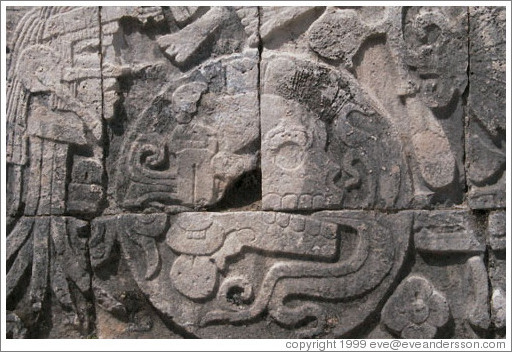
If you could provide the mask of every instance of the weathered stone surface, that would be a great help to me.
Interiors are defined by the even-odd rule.
[[[429,253],[417,253],[411,271],[411,276],[419,276],[429,281],[433,287],[445,297],[450,310],[450,319],[442,329],[437,330],[437,338],[443,338],[457,335],[461,338],[483,338],[490,337],[490,299],[488,287],[488,276],[482,256],[474,256],[470,253],[458,253],[447,253],[442,255]]]
[[[92,332],[90,306],[88,300],[91,294],[88,250],[87,246],[88,228],[87,222],[71,217],[49,216],[22,217],[16,224],[7,238],[7,265],[6,287],[8,308],[23,319],[23,325],[29,330],[28,337],[36,337],[35,333],[50,337],[53,331],[47,331],[38,325],[53,325],[53,330],[67,331],[59,337],[73,337],[86,336]],[[53,316],[48,316],[46,305],[51,302],[54,306],[54,310],[60,313]],[[26,291],[26,295],[19,294]]]
[[[22,321],[21,320],[16,314],[9,312],[7,312],[6,317],[6,332],[7,338],[14,338],[18,339],[26,337],[27,331],[24,326]]]
[[[169,217],[170,228],[165,214],[125,214],[93,220],[90,247],[93,268],[97,277],[102,277],[105,270],[112,270],[108,264],[117,242],[134,279],[156,308],[191,333],[204,337],[245,337],[248,333],[256,337],[280,337],[326,335],[324,328],[330,321],[330,334],[338,336],[350,332],[372,313],[400,270],[408,245],[412,214],[388,215],[360,212],[327,212],[315,214],[312,218],[301,215],[266,212],[237,212],[233,213],[184,213]],[[308,318],[314,318],[317,324],[308,324],[298,331],[291,328]],[[297,294],[304,295],[304,299],[294,299],[299,306],[291,306],[286,302]],[[305,297],[314,297],[328,301],[308,302]],[[358,296],[371,291],[363,301]],[[365,314],[360,313],[360,304],[365,306]],[[272,320],[279,324],[269,329]],[[99,280],[97,286],[109,287]],[[267,310],[272,318],[261,315]],[[391,226],[401,231],[389,232]],[[114,297],[106,291],[105,296]]]
[[[485,240],[482,239],[483,234],[479,234],[476,223],[476,219],[467,211],[425,211],[421,212],[416,212],[414,224],[414,234],[415,247],[418,251],[436,253],[440,254],[445,253],[483,253],[485,250]]]
[[[489,238],[488,240],[490,245],[493,250],[505,250],[507,241],[506,236],[506,215],[505,211],[494,211],[489,214],[488,221],[488,234]]]
[[[107,95],[105,103],[116,111],[106,111],[105,117],[109,122],[110,153],[107,160],[109,166],[109,200],[111,208],[139,208],[151,206],[180,205],[192,208],[210,206],[219,201],[230,184],[245,173],[257,168],[257,142],[259,138],[258,75],[258,51],[254,47],[254,23],[257,19],[256,8],[233,8],[216,7],[209,9],[188,9],[191,18],[182,18],[187,11],[175,9],[168,13],[159,8],[145,8],[143,15],[130,8],[105,8],[102,13],[103,35],[103,72],[107,79],[105,88]],[[144,41],[154,49],[150,50],[143,45]]]
[[[470,207],[476,209],[484,209],[500,207],[505,207],[505,160],[506,142],[505,138],[506,124],[505,109],[506,83],[505,60],[505,7],[469,7],[470,27],[470,85],[468,101],[467,158],[468,169],[467,174],[470,188],[468,198]]]
[[[238,55],[212,62],[198,70],[179,79],[155,98],[127,132],[111,176],[115,181],[116,200],[121,207],[130,208],[145,206],[150,203],[177,204],[192,207],[202,207],[211,205],[220,200],[226,189],[235,179],[257,167],[256,144],[259,135],[257,87],[257,58],[254,52],[246,55]]]
[[[489,310],[489,303],[488,299],[489,295],[488,290],[488,285],[483,285],[482,283],[487,282],[488,278],[485,266],[481,257],[476,256],[469,259],[467,263],[469,270],[470,282],[473,290],[474,297],[474,301],[469,310],[469,322],[472,327],[484,330],[488,328],[490,323]]]
[[[121,258],[118,265],[96,269],[92,282],[95,300],[95,306],[96,318],[95,323],[96,329],[95,334],[99,338],[183,338],[174,329],[170,329],[171,324],[166,324],[157,313],[131,276],[125,260]],[[112,256],[114,264],[116,258]]]
[[[262,97],[262,137],[263,207],[267,209],[293,209],[300,206],[294,200],[306,195],[305,205],[309,203],[309,196],[318,198],[316,204],[302,206],[309,209],[372,208],[394,208],[425,207],[434,204],[456,204],[462,202],[465,177],[463,161],[464,154],[463,109],[461,96],[467,84],[467,11],[463,8],[335,8],[286,11],[263,8],[263,18],[277,16],[278,20],[269,20],[262,26],[284,24],[297,29],[287,36],[263,36]],[[313,190],[320,182],[324,191]],[[281,55],[293,53],[294,59]],[[312,136],[300,131],[302,126]],[[288,160],[289,165],[283,165],[282,159]],[[285,194],[295,199],[284,200]],[[324,63],[318,63],[320,57]]]
[[[110,7],[11,7],[7,11],[6,248],[7,338],[387,338],[503,338],[506,326],[505,115],[505,7],[232,6],[171,6]]]
[[[262,105],[262,178],[263,208],[277,210],[348,208],[390,208],[405,207],[410,200],[409,184],[397,134],[390,124],[370,103],[370,97],[361,90],[356,80],[347,73],[340,73],[326,66],[288,56],[277,55],[264,61]]]
[[[495,328],[502,329],[506,326],[506,293],[500,288],[498,288],[493,290],[491,301],[491,314]]]
[[[404,338],[421,338],[423,339],[435,337],[438,329],[448,323],[450,316],[450,310],[445,296],[441,293],[435,290],[430,282],[421,276],[410,276],[403,281],[392,296],[387,302],[382,311],[382,320],[387,328]]]
[[[69,167],[68,158],[79,153],[86,153],[102,167],[103,153],[101,111],[101,79],[99,69],[100,59],[95,49],[99,44],[98,8],[87,8],[44,7],[31,9],[20,21],[12,38],[11,66],[7,75],[8,86],[7,99],[7,164],[13,178],[8,181],[10,198],[13,202],[9,205],[8,216],[20,215],[22,204],[25,204],[24,215],[60,215],[66,211],[66,179]],[[83,21],[77,22],[78,17]]]
[[[506,314],[507,305],[510,304],[507,300],[506,285],[507,278],[506,273],[506,264],[505,247],[501,247],[504,241],[500,237],[499,241],[494,243],[494,247],[489,252],[488,267],[487,267],[490,283],[490,293],[491,297],[490,301],[491,315],[491,321],[496,331],[496,337],[505,338]],[[495,232],[496,228],[492,231],[493,225],[491,222],[493,213],[489,217],[489,233]],[[498,212],[494,214],[500,216]]]

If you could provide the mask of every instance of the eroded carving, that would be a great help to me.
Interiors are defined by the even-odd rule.
[[[506,216],[505,211],[493,211],[489,213],[487,226],[488,244],[490,246],[488,263],[487,267],[490,284],[490,293],[491,323],[498,331],[496,336],[504,336],[504,330],[506,326],[506,308],[507,304],[506,297],[506,260],[505,256],[507,239],[506,228]]]
[[[12,39],[11,63],[7,77],[8,112],[7,156],[9,207],[8,212],[8,295],[9,309],[19,316],[27,330],[27,336],[51,336],[51,332],[43,326],[51,326],[70,337],[86,336],[92,332],[90,301],[91,296],[87,252],[88,222],[67,216],[78,213],[86,219],[100,211],[104,190],[101,180],[104,172],[102,139],[100,59],[98,55],[99,37],[98,8],[34,7],[20,20]],[[86,158],[96,165],[93,169],[81,166],[79,159]],[[77,200],[77,192],[81,192],[84,200]],[[75,183],[68,182],[72,174]],[[54,316],[47,314],[53,308]]]
[[[230,183],[246,172],[256,168],[257,156],[253,146],[258,137],[258,116],[256,86],[257,60],[253,55],[238,55],[230,58],[212,62],[179,79],[161,91],[128,132],[120,153],[121,157],[115,174],[117,199],[121,206],[131,208],[144,206],[151,203],[174,204],[192,207],[202,207],[211,205],[220,200]],[[245,84],[239,85],[238,80],[242,80]]]
[[[489,237],[488,241],[492,249],[496,251],[505,250],[506,248],[506,215],[504,211],[494,211],[489,214],[488,221],[488,233]]]
[[[102,138],[100,77],[98,69],[99,59],[96,52],[89,50],[99,44],[99,26],[97,22],[97,8],[51,8],[35,8],[22,19],[14,38],[13,61],[9,72],[8,107],[7,163],[13,179],[10,197],[13,201],[8,212],[12,216],[18,214],[22,203],[26,204],[24,214],[29,215],[60,215],[66,212],[66,176],[68,171],[67,158],[75,153],[69,151],[70,146],[76,146],[88,152],[101,168],[97,172],[101,178],[102,147],[100,143]],[[20,188],[24,173],[28,174],[27,189],[25,199]],[[99,188],[90,197],[93,202],[100,202],[104,192]],[[77,15],[84,17],[84,23],[71,23]],[[61,26],[69,22],[70,27]],[[71,76],[65,72],[76,72]],[[59,38],[52,41],[53,36]]]
[[[468,82],[467,71],[468,62],[467,51],[468,44],[467,35],[467,12],[465,8],[411,7],[405,7],[402,11],[402,29],[403,39],[405,43],[404,60],[418,85],[418,96],[430,107],[437,108],[447,106],[456,94],[460,96],[464,91]]]
[[[312,318],[317,322],[298,331],[299,336],[310,336],[322,334],[329,311],[320,299],[336,301],[357,299],[360,294],[368,294],[373,298],[366,302],[370,307],[376,304],[400,268],[407,246],[408,236],[396,236],[386,230],[385,224],[391,222],[405,230],[410,226],[411,216],[389,218],[376,216],[370,222],[360,213],[326,213],[310,218],[300,215],[259,212],[234,213],[187,213],[171,216],[165,242],[156,239],[156,251],[146,249],[138,239],[139,246],[129,245],[130,228],[122,224],[129,220],[133,224],[144,223],[145,234],[137,238],[148,238],[147,233],[162,234],[164,215],[124,215],[94,221],[91,251],[94,266],[99,274],[114,245],[111,233],[115,232],[131,271],[140,288],[147,293],[155,306],[188,330],[202,336],[213,336],[226,324],[244,322],[257,332],[263,311],[268,311],[280,325],[280,336],[291,336],[296,324]],[[287,306],[286,299],[298,294],[317,299],[319,303],[305,302],[295,308]],[[351,322],[336,326],[335,334],[344,334],[363,320],[363,316],[351,315]],[[159,257],[161,265],[150,276],[144,267],[153,268],[151,264],[139,264],[142,260],[156,262]],[[268,261],[264,274],[250,264],[254,261]],[[136,253],[146,253],[142,257]],[[236,325],[229,328],[236,330]]]
[[[6,279],[7,305],[13,309],[23,303],[27,307],[18,309],[23,312],[25,323],[33,330],[35,325],[48,318],[44,313],[51,301],[49,295],[54,298],[63,311],[61,318],[61,323],[73,327],[86,336],[92,328],[89,321],[91,312],[87,306],[86,298],[90,295],[90,274],[88,270],[88,257],[87,246],[88,224],[84,221],[71,217],[49,216],[21,218],[7,238],[7,258],[8,267]],[[27,296],[19,295],[27,288]]]
[[[429,212],[417,212],[415,218],[414,230],[415,234],[414,238],[415,242],[416,250],[433,253],[483,253],[485,250],[485,244],[483,240],[478,238],[478,234],[476,220],[471,214],[465,211],[431,211]]]
[[[470,282],[472,286],[474,301],[469,310],[468,311],[468,320],[472,327],[479,329],[488,329],[490,322],[488,292],[488,286],[480,284],[478,283],[487,281],[487,272],[485,266],[481,257],[478,256],[468,259],[467,264],[470,276]]]
[[[122,337],[291,338],[295,337],[460,338],[504,337],[505,331],[505,263],[506,239],[505,218],[504,7],[244,7],[177,6],[105,7],[43,7],[29,9],[14,32],[8,26],[7,125],[7,337]]]
[[[405,338],[414,339],[421,338],[423,339],[435,337],[438,328],[442,328],[448,321],[450,317],[450,311],[448,303],[445,296],[440,292],[436,290],[428,280],[419,276],[410,276],[402,282],[393,295],[387,302],[382,311],[382,320],[387,328]]]
[[[397,134],[355,80],[346,73],[334,71],[326,66],[285,56],[276,56],[266,60],[262,101],[262,143],[263,208],[277,210],[347,208],[395,208],[403,207],[410,202],[410,192],[408,178]]]
[[[470,188],[468,198],[470,206],[475,209],[481,209],[505,206],[505,195],[504,190],[506,165],[505,160],[506,140],[505,136],[506,122],[504,106],[505,102],[505,41],[503,40],[505,31],[505,7],[469,7],[470,33],[470,44],[469,49],[471,67],[469,72],[470,86],[468,99],[469,121],[467,133],[468,177]]]
[[[461,202],[462,185],[464,181],[462,159],[463,151],[457,143],[457,138],[462,138],[461,134],[447,135],[447,130],[454,129],[461,131],[463,120],[460,97],[467,83],[466,70],[467,65],[465,15],[464,11],[446,11],[439,9],[413,7],[403,9],[403,19],[391,9],[384,12],[388,15],[387,23],[378,24],[373,33],[385,30],[385,35],[369,37],[353,59],[356,77],[366,89],[377,98],[400,131],[405,144],[405,150],[410,156],[408,160],[412,172],[414,192],[414,200],[417,205],[433,202]],[[439,108],[443,108],[449,104],[460,107],[452,109],[451,115],[439,116],[442,112]],[[454,51],[446,56],[443,47],[454,45]]]

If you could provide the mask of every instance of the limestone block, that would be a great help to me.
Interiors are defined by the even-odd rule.
[[[111,262],[117,244],[134,280],[155,307],[188,332],[200,337],[244,337],[249,333],[254,337],[331,336],[342,336],[356,327],[374,311],[403,264],[408,245],[412,214],[383,215],[369,212],[323,212],[310,216],[272,212],[182,213],[168,217],[164,214],[127,214],[98,218],[93,221],[90,253],[98,287],[103,287],[102,299],[113,312],[123,309],[110,291],[116,288],[108,283],[106,272],[116,272],[116,262]],[[299,330],[290,328],[308,318],[314,318],[317,324],[308,324]],[[287,299],[295,299],[299,305],[293,308],[284,303]],[[268,319],[273,319],[279,323],[270,329]],[[264,310],[269,310],[270,318],[260,317]],[[298,294],[304,295],[304,299],[291,298]],[[330,335],[323,329],[330,324]],[[317,297],[316,301],[310,301],[305,297]],[[359,303],[365,307],[362,315]],[[400,231],[390,231],[391,227]]]
[[[86,336],[92,332],[92,311],[87,299],[91,292],[88,251],[88,222],[71,217],[55,216],[40,216],[36,217],[21,217],[7,238],[7,260],[9,264],[6,277],[7,303],[10,308],[23,318],[20,325],[17,319],[13,318],[13,334],[24,334],[31,338],[36,330],[43,336],[48,333],[51,337],[52,332],[37,328],[43,322],[51,322],[54,330],[61,331],[56,337],[73,337]],[[53,306],[53,314],[49,314],[45,310],[48,305]],[[26,275],[30,284],[26,287]],[[20,295],[25,289],[27,295]]]
[[[426,211],[415,213],[414,233],[415,248],[419,251],[442,254],[443,253],[472,253],[479,254],[485,252],[485,240],[482,238],[484,234],[479,233],[476,223],[476,219],[468,212],[464,211]]]
[[[506,145],[505,136],[506,120],[504,107],[506,94],[505,89],[506,76],[505,67],[505,7],[469,7],[470,25],[470,70],[469,75],[470,81],[468,103],[467,155],[469,189],[468,198],[470,207],[474,209],[485,209],[505,206],[505,157]]]
[[[507,277],[506,274],[506,255],[504,219],[504,213],[500,211],[490,213],[488,230],[490,237],[490,246],[492,250],[489,250],[489,258],[487,267],[490,283],[490,296],[491,320],[496,332],[496,337],[501,338],[505,338],[506,317],[507,305],[510,301],[507,301],[506,284]]]
[[[505,7],[421,6],[260,6],[173,6],[8,6],[6,22],[6,142],[5,146],[6,202],[6,333],[8,338],[423,338],[505,338],[507,309],[505,174]]]
[[[264,61],[261,128],[262,138],[262,179],[263,209],[276,210],[307,210],[353,208],[404,208],[411,200],[410,185],[397,133],[372,104],[371,99],[360,87],[354,78],[326,66],[288,56],[276,56]]]
[[[433,288],[431,283],[426,279],[420,276],[410,276],[402,282],[393,295],[387,302],[382,311],[382,320],[388,329],[398,334],[402,337],[411,339],[418,338],[432,338],[436,335],[438,328],[441,328],[448,323],[450,316],[450,309],[445,296]]]
[[[496,251],[501,250],[505,250],[507,241],[506,237],[506,215],[505,211],[494,211],[489,214],[488,221],[488,240],[490,245],[492,249]]]
[[[467,11],[463,8],[406,7],[402,8],[360,7],[329,7],[282,9],[262,7],[262,26],[262,137],[267,138],[286,139],[290,145],[279,147],[264,142],[262,151],[263,207],[267,209],[295,209],[300,202],[299,198],[304,195],[303,207],[309,209],[380,208],[393,209],[432,207],[441,204],[452,205],[462,203],[465,182],[463,94],[467,84]],[[300,124],[313,135],[297,139],[288,136],[300,134]],[[324,192],[311,191],[319,183],[323,185]],[[287,195],[297,198],[297,206],[294,199],[282,200]],[[277,165],[287,159],[292,165]],[[277,125],[280,118],[287,128]],[[318,199],[309,205],[310,197]],[[316,160],[314,166],[307,158]],[[378,156],[381,151],[386,157]]]

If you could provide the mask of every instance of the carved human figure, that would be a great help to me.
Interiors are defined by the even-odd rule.
[[[54,321],[56,325],[73,326],[81,334],[88,334],[91,329],[86,297],[90,290],[90,278],[87,268],[87,254],[86,250],[87,222],[68,216],[79,212],[83,216],[92,216],[100,210],[103,197],[101,182],[103,175],[103,159],[101,111],[101,80],[98,54],[89,50],[99,43],[98,8],[41,7],[32,9],[20,21],[13,38],[12,62],[8,74],[7,148],[8,196],[10,200],[7,245],[8,250],[7,293],[10,309],[26,309],[28,313],[24,319],[30,334],[45,319],[47,324],[51,318],[43,313],[48,309],[50,292],[63,312],[61,322]],[[30,283],[26,296],[19,294],[26,276]],[[84,21],[73,21],[77,16]]]
[[[87,77],[72,78],[70,86],[65,83],[69,78],[58,74],[60,67],[67,64],[66,58],[59,56],[56,49],[44,40],[36,40],[34,32],[32,42],[19,41],[15,47],[16,63],[12,65],[9,75],[10,86],[9,93],[8,128],[10,132],[7,137],[7,162],[16,171],[12,173],[18,177],[14,182],[11,196],[14,201],[10,208],[10,215],[16,214],[22,201],[20,190],[15,188],[21,184],[21,168],[29,163],[29,154],[32,159],[30,163],[31,171],[29,175],[27,198],[24,202],[29,205],[25,210],[25,214],[63,214],[65,210],[66,177],[68,146],[73,145],[88,148],[96,161],[102,159],[102,149],[99,144],[102,134],[101,116],[96,106],[87,107],[89,96],[83,101],[76,97],[73,91],[73,82],[79,79],[87,83]],[[42,11],[41,17],[36,17],[35,21],[19,35],[29,35],[23,32],[37,29],[37,20],[41,24],[45,23],[44,17],[47,10],[36,10],[29,16],[34,16],[37,12]],[[50,179],[49,184],[53,183],[51,198],[38,179],[41,171]],[[35,205],[41,199],[51,200],[53,210],[42,210],[43,204]],[[38,158],[40,158],[42,166],[46,170],[39,170]],[[90,80],[90,84],[99,84],[99,80]],[[95,176],[101,178],[102,170],[100,169]],[[64,10],[58,10],[52,16],[59,17],[59,12]],[[55,165],[46,164],[54,159]],[[97,203],[101,198],[101,194],[96,198]],[[51,34],[47,33],[43,37],[47,37]],[[52,13],[57,10],[48,10]],[[68,71],[74,70],[71,66]]]
[[[501,208],[499,182],[504,179],[504,118],[489,119],[478,103],[478,92],[469,91],[470,103],[461,98],[467,84],[468,8],[434,7],[152,7],[48,7],[31,10],[17,28],[8,76],[7,134],[8,216],[6,244],[8,335],[31,338],[50,313],[59,332],[57,318],[85,336],[93,331],[93,306],[132,324],[137,312],[129,307],[131,299],[142,301],[170,327],[184,335],[202,337],[352,337],[374,328],[389,337],[434,338],[453,321],[454,335],[477,334],[504,327],[504,294],[500,274],[505,243],[505,211]],[[261,171],[262,178],[254,183],[256,202],[240,204],[241,212],[225,205],[226,196],[245,190],[239,184]],[[487,46],[499,46],[500,33],[477,25],[490,40],[474,40],[475,68]],[[470,188],[465,204],[463,103],[470,107],[467,170]],[[492,12],[471,9],[470,22]],[[152,324],[145,321],[128,329],[151,330]],[[446,209],[440,206],[461,203],[465,209]],[[470,208],[490,208],[489,217]],[[490,158],[476,158],[490,150]]]

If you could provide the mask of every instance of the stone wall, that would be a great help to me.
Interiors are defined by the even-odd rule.
[[[7,337],[70,338],[90,337],[109,338],[284,338],[307,337],[403,338],[502,338],[505,334],[505,7],[191,7],[8,7],[7,78]]]

